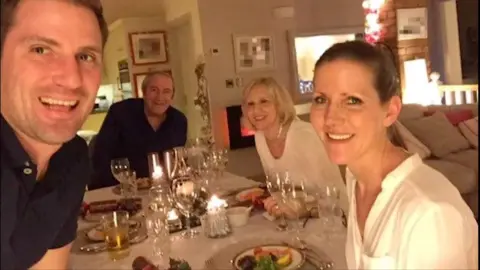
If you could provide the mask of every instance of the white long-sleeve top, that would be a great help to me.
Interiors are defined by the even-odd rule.
[[[356,216],[356,207],[355,188],[357,181],[347,168],[346,181],[350,204],[347,233],[346,252],[347,265],[349,269],[437,269],[478,269],[478,225],[472,212],[462,198],[458,190],[442,174],[425,164],[417,154],[411,156],[385,177],[382,183],[382,189],[372,207],[365,223],[363,240],[360,233]]]
[[[292,122],[287,132],[284,151],[281,157],[277,159],[273,157],[269,149],[263,132],[255,132],[255,139],[256,148],[260,158],[265,173],[272,172],[281,172],[288,171],[294,181],[296,177],[301,177],[305,180],[305,184],[314,187],[318,187],[326,185],[335,185],[340,189],[341,197],[345,198],[345,203],[341,203],[342,208],[346,210],[347,204],[345,184],[342,179],[338,166],[332,163],[328,157],[322,141],[318,136],[310,123],[295,118]]]

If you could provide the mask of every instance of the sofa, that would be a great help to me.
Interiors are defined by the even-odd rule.
[[[417,153],[421,156],[425,163],[445,175],[458,190],[477,218],[478,216],[478,109],[477,104],[451,105],[450,106],[442,105],[424,106],[413,104],[404,105],[397,121],[393,126],[391,131],[392,141],[396,144],[405,147],[408,151]]]

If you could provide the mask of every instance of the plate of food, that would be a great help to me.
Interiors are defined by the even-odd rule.
[[[257,198],[262,196],[265,194],[265,190],[261,188],[257,187],[253,188],[252,188],[244,190],[236,194],[235,198],[238,202],[253,201]]]
[[[88,240],[95,242],[105,241],[105,236],[104,232],[103,227],[102,225],[98,225],[88,230],[87,230],[85,234]],[[141,226],[141,222],[134,220],[129,220],[129,235],[131,236],[136,233]]]
[[[263,245],[261,246],[253,247],[246,250],[237,255],[232,261],[234,268],[238,270],[291,270],[300,268],[305,262],[305,257],[303,253],[296,249],[285,245]]]
[[[132,199],[108,200],[96,201],[89,203],[83,203],[81,210],[81,216],[85,221],[93,223],[97,223],[101,221],[102,216],[108,213],[119,210],[123,210],[128,211],[131,217],[134,216],[142,210],[142,198],[134,198]]]

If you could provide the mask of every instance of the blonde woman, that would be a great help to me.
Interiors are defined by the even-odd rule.
[[[341,190],[345,190],[338,166],[334,164],[329,160],[321,140],[316,133],[311,124],[303,121],[296,117],[296,112],[289,92],[271,77],[263,77],[251,81],[243,91],[243,100],[242,109],[244,117],[243,122],[251,129],[255,130],[255,144],[265,173],[288,171],[293,179],[303,179],[306,186],[314,188],[325,185],[336,185]],[[269,213],[278,215],[280,211],[272,199],[267,199],[264,204]]]

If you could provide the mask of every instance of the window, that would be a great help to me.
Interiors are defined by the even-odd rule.
[[[359,39],[363,39],[363,34],[350,33],[352,34],[321,35],[297,37],[294,38],[296,61],[298,76],[298,91],[301,96],[312,93],[313,91],[313,85],[312,81],[314,73],[314,67],[315,63],[324,52],[334,44],[351,40]]]

